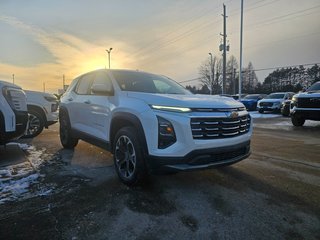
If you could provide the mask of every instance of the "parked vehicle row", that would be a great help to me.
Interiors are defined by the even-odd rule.
[[[265,111],[280,112],[284,116],[290,116],[293,126],[302,126],[305,122],[305,120],[313,120],[320,121],[320,81],[315,83],[309,88],[304,92],[296,94],[292,92],[282,92],[272,93],[264,97],[262,94],[250,94],[243,98],[241,101],[246,107],[249,111],[257,109],[260,113],[264,113]]]
[[[0,81],[0,144],[2,145],[8,142],[21,137],[30,138],[35,137],[41,133],[43,129],[58,121],[58,103],[57,99],[54,95],[46,93],[31,91],[24,91],[18,86],[4,81]]]

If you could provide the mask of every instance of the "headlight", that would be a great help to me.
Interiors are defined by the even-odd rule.
[[[290,106],[291,110],[294,106],[298,107],[298,102],[296,97],[293,97],[291,101]]]
[[[57,100],[57,98],[52,96],[44,96],[45,99],[49,102],[56,102]]]
[[[164,149],[176,142],[176,137],[174,129],[172,124],[167,120],[161,117],[157,116],[158,122],[158,148],[160,149]]]
[[[191,112],[191,109],[190,108],[180,107],[167,106],[155,105],[150,105],[151,108],[157,110],[167,111],[174,112],[180,112],[182,113]]]

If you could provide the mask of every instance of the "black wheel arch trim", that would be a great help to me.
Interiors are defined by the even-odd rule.
[[[143,127],[141,122],[137,116],[131,113],[121,112],[118,112],[114,113],[111,121],[109,138],[110,142],[111,151],[113,154],[114,144],[114,139],[117,132],[117,131],[123,127],[128,126],[132,126],[136,129],[138,133],[138,137],[141,142],[143,149],[143,153],[146,157],[148,154],[148,148]]]

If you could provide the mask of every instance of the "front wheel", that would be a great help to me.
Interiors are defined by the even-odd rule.
[[[69,119],[67,114],[66,113],[62,113],[60,116],[59,120],[60,122],[60,140],[63,147],[69,149],[73,149],[78,143],[78,139],[72,137],[71,133],[71,129]]]
[[[259,113],[264,113],[264,110],[263,109],[259,109]]]
[[[300,117],[292,116],[291,118],[292,124],[295,126],[299,126],[297,127],[302,126],[303,126],[305,122],[305,119],[304,119]]]
[[[142,146],[140,142],[137,137],[137,131],[132,127],[125,127],[120,129],[117,133],[115,137],[114,146],[114,163],[117,174],[121,181],[125,184],[129,186],[136,185],[142,182],[146,177],[147,173],[143,156]]]
[[[37,136],[43,131],[44,125],[44,120],[41,114],[37,111],[33,110],[29,110],[28,112],[29,116],[29,124],[25,134],[23,137],[26,138],[32,138]]]

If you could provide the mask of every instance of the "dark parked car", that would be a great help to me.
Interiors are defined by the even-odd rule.
[[[255,111],[257,107],[257,102],[267,96],[266,94],[248,94],[250,95],[246,95],[241,101],[249,111]]]
[[[318,81],[308,88],[306,92],[301,93],[294,95],[291,102],[290,109],[292,124],[295,126],[302,126],[305,122],[305,120],[311,120],[320,121],[320,81]]]

